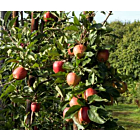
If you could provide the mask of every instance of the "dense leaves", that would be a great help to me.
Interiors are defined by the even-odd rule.
[[[19,20],[19,27],[12,27],[16,19],[7,20],[11,12],[7,12],[4,19],[5,23],[1,20],[3,39],[1,42],[0,55],[2,56],[1,60],[4,59],[0,72],[0,79],[4,80],[1,82],[2,90],[0,98],[4,107],[2,111],[6,111],[2,115],[1,122],[9,122],[2,126],[5,129],[34,129],[33,126],[37,126],[40,130],[47,129],[72,129],[72,123],[67,123],[65,120],[71,117],[79,129],[92,129],[96,128],[101,129],[118,129],[118,124],[113,120],[105,109],[105,103],[111,100],[110,95],[116,98],[120,96],[120,94],[115,88],[110,85],[108,86],[103,86],[107,81],[122,80],[117,73],[113,72],[113,67],[109,68],[106,66],[106,62],[99,62],[97,59],[97,52],[101,49],[105,49],[112,48],[101,44],[103,44],[103,38],[108,35],[113,30],[110,28],[105,26],[100,23],[92,22],[95,15],[93,11],[87,11],[85,15],[81,13],[79,18],[75,16],[75,13],[72,14],[73,22],[68,21],[70,18],[69,13],[52,11],[52,13],[59,19],[56,21],[50,19],[46,22],[43,21],[43,14],[46,12],[34,11],[34,15],[31,20],[31,12],[24,12],[28,15],[24,20],[24,25]],[[81,58],[74,56],[69,56],[67,51],[69,47],[73,47],[78,44],[84,44],[86,47]],[[77,114],[80,109],[85,106],[89,108],[88,112],[88,116],[91,121],[89,124],[81,124],[79,123]],[[15,80],[12,74],[13,70],[22,65],[27,71],[27,76],[21,80]],[[68,86],[66,79],[67,75],[72,72],[76,73],[78,82],[75,86]],[[28,101],[41,103],[40,111],[30,115],[30,106],[27,105]],[[64,61],[62,68],[66,70],[63,72],[54,73],[53,68],[53,63],[56,61]],[[97,95],[89,96],[87,101],[84,98],[84,91],[90,87],[96,89],[98,94]],[[63,118],[63,110],[67,107],[69,107],[69,102],[73,96],[77,97],[77,105],[72,106],[66,113],[65,118]],[[34,20],[38,21],[38,27],[31,32],[31,26],[36,25],[30,22]],[[30,123],[26,123],[29,117],[31,117]],[[108,127],[108,122],[112,122],[112,126]],[[31,77],[35,77],[32,82]]]

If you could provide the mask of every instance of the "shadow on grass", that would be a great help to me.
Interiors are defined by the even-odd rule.
[[[107,110],[111,112],[113,117],[118,119],[118,124],[123,126],[126,130],[140,130],[140,118],[139,120],[140,114],[140,108],[137,107],[137,105],[132,105],[122,104],[118,104],[120,105],[108,106],[107,105]]]

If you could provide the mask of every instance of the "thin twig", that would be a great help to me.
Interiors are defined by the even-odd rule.
[[[107,20],[112,13],[112,10],[111,12],[110,10],[108,15],[102,24],[104,25],[107,21]]]
[[[13,81],[0,85],[0,87],[2,87],[8,84],[10,84],[14,82],[15,81],[17,80],[15,78]]]

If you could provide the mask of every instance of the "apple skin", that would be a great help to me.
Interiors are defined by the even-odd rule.
[[[86,101],[88,97],[92,95],[97,94],[97,91],[92,88],[88,88],[84,93],[84,98]]]
[[[85,50],[86,52],[86,46],[85,46],[81,44],[80,45],[76,45],[73,50],[74,55],[76,56],[76,54],[78,58],[82,58],[84,55]]]
[[[66,70],[62,69],[62,65],[65,63],[61,61],[55,61],[53,64],[53,71],[56,73],[61,72],[59,71],[64,72]]]
[[[66,107],[63,111],[63,118],[64,118],[66,113],[70,108],[71,107]],[[67,122],[72,122],[72,119],[66,119]]]
[[[15,69],[12,74],[13,74],[13,78],[17,79],[15,80],[20,80],[25,78],[27,75],[27,70],[26,72],[25,68],[21,67],[19,67]]]
[[[86,124],[90,122],[90,120],[88,116],[88,112],[89,108],[87,107],[83,107],[79,110],[78,115],[78,119],[80,123],[80,124],[85,123]]]
[[[108,60],[109,56],[109,51],[105,49],[103,50],[99,50],[97,54],[97,60],[100,62],[106,62]]]
[[[32,112],[39,112],[40,108],[40,103],[34,102],[31,104],[31,108]]]
[[[52,14],[48,11],[49,12],[46,12],[43,16],[44,22],[46,22],[51,21],[47,19],[50,18],[51,18],[55,20],[56,21],[57,21],[57,17]]]
[[[70,106],[71,107],[75,105],[79,105],[78,101],[77,103],[78,98],[74,97],[70,100],[69,104]]]
[[[79,85],[77,84],[80,82],[81,78],[74,73],[72,72],[68,74],[66,80],[68,84],[68,85],[73,86]]]

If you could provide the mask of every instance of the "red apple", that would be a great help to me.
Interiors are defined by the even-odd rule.
[[[47,18],[51,18],[55,20],[56,21],[57,21],[57,17],[52,14],[48,11],[48,12],[45,13],[43,17],[44,21],[45,22],[51,21]]]
[[[63,117],[64,119],[66,112],[71,108],[68,107],[66,107],[63,112]],[[71,119],[66,119],[67,122],[71,122],[73,120]]]
[[[53,64],[53,71],[56,73],[61,72],[59,71],[63,72],[66,70],[62,69],[62,66],[64,62],[60,61],[55,61]]]
[[[70,107],[72,107],[74,105],[79,105],[78,101],[77,103],[78,98],[74,97],[73,97],[69,103]]]
[[[84,55],[85,50],[86,52],[86,47],[84,45],[80,44],[81,45],[76,45],[73,50],[74,55],[76,56],[76,54],[78,58],[82,58]]]
[[[93,88],[88,88],[84,93],[84,98],[86,101],[88,97],[92,95],[97,94],[96,90],[92,89]]]
[[[68,84],[68,85],[73,86],[79,85],[77,84],[79,83],[81,78],[74,73],[73,72],[68,74],[66,79]]]
[[[108,60],[109,56],[109,51],[105,49],[103,50],[99,50],[97,54],[97,60],[100,62],[106,62]]]
[[[34,112],[39,112],[40,108],[40,103],[34,102],[31,104],[31,110]]]
[[[87,107],[83,107],[79,110],[78,115],[78,119],[81,125],[81,123],[86,123],[86,124],[90,122],[90,120],[88,116],[88,112],[89,108]]]
[[[16,68],[13,72],[13,78],[17,79],[15,80],[20,80],[25,78],[27,75],[27,70],[26,72],[25,68],[21,67]]]

